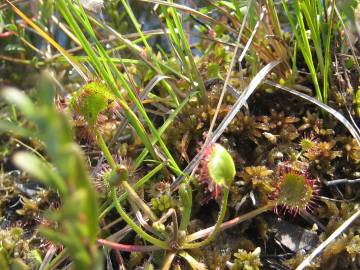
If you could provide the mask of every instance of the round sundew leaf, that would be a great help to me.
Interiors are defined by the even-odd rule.
[[[211,152],[208,164],[208,169],[210,178],[219,186],[224,186],[229,187],[232,182],[234,178],[236,173],[234,161],[229,153],[224,147],[219,144],[215,144],[212,149]]]
[[[305,176],[294,173],[287,173],[284,177],[282,182],[279,188],[280,190],[278,198],[279,204],[285,205],[290,208],[306,209],[307,205],[311,202],[313,195],[313,187],[307,182]]]
[[[99,115],[103,111],[108,108],[109,104],[115,100],[115,96],[112,94],[110,89],[104,84],[100,82],[92,82],[85,85],[73,94],[70,101],[70,105],[73,111],[83,116],[90,125],[94,125],[96,122]]]
[[[305,151],[312,149],[315,145],[315,143],[312,139],[306,138],[305,138],[300,141],[300,145],[302,150]]]

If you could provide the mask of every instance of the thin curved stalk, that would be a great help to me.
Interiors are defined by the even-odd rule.
[[[232,227],[240,223],[253,218],[260,214],[261,214],[272,209],[275,205],[274,203],[269,203],[269,204],[249,212],[245,214],[228,221],[224,222],[220,227],[219,231],[223,231],[224,230]],[[215,230],[215,226],[213,226],[206,229],[197,232],[187,236],[186,239],[187,242],[195,241],[196,240],[205,237],[210,234]]]
[[[98,129],[96,129],[96,135],[98,143],[105,157],[112,169],[115,169],[116,167],[116,163],[111,154],[102,136],[102,135]]]
[[[156,246],[146,246],[134,245],[122,244],[114,242],[104,239],[98,239],[97,242],[99,244],[108,247],[112,249],[121,251],[126,252],[150,252],[160,250],[162,249]]]
[[[173,229],[172,234],[172,242],[175,244],[177,244],[178,240],[178,231],[179,229],[176,212],[174,209],[175,208],[170,208],[158,221],[153,223],[153,225],[157,225],[164,224],[171,215],[172,221],[172,225]]]
[[[217,235],[220,231],[222,223],[226,213],[227,207],[228,202],[229,190],[228,188],[224,188],[223,195],[223,201],[220,213],[217,221],[211,232],[208,237],[204,240],[200,242],[192,243],[185,243],[183,246],[184,249],[189,249],[198,248],[206,245],[213,241]]]
[[[46,267],[48,265],[55,254],[57,250],[58,249],[54,246],[50,246],[50,247],[46,253],[46,254],[39,268],[39,270],[44,270]]]
[[[131,228],[142,238],[152,244],[162,249],[168,249],[168,244],[164,241],[162,241],[152,236],[147,233],[132,220],[127,214],[121,206],[117,199],[115,189],[114,187],[111,192],[113,201],[115,205],[115,207],[120,215]]]
[[[65,249],[58,254],[57,255],[47,266],[45,266],[44,270],[51,270],[55,269],[69,257],[68,251],[69,250]]]
[[[159,236],[157,237],[161,238],[164,236],[162,235],[151,226],[148,223],[149,218],[148,217],[144,218],[142,215],[142,214],[138,209],[135,214],[138,221],[143,228],[147,231],[153,234]]]
[[[179,193],[183,207],[183,211],[181,221],[179,228],[179,230],[185,231],[190,221],[191,216],[192,204],[192,191],[190,185],[186,186],[187,185],[183,184],[180,186]]]
[[[143,186],[155,175],[161,170],[163,169],[165,165],[162,163],[161,163],[158,165],[152,170],[139,180],[133,185],[133,189],[136,190]],[[110,212],[111,210],[115,205],[115,204],[113,201],[110,205],[106,206],[104,205],[101,213],[99,217],[99,219],[100,219],[104,218],[106,214]],[[117,201],[121,203],[121,202],[127,198],[128,194],[129,193],[125,192],[118,197]]]
[[[144,203],[144,202],[138,195],[127,181],[122,181],[122,185],[126,192],[128,193],[130,198],[153,222],[157,221],[158,219],[157,217],[147,204]]]

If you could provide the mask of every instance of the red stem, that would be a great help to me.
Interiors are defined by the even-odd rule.
[[[0,33],[0,38],[5,38],[16,34],[12,31],[5,31],[7,32]]]
[[[104,239],[98,239],[97,242],[98,244],[109,247],[113,249],[125,252],[150,252],[158,250],[160,250],[160,248],[156,246],[146,246],[134,245],[122,244],[114,242]]]

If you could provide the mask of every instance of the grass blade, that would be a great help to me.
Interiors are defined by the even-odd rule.
[[[57,49],[69,62],[73,67],[85,81],[88,81],[89,79],[87,75],[87,71],[85,71],[84,67],[77,62],[75,58],[74,58],[64,49],[52,38],[43,30],[37,25],[20,10],[13,4],[8,0],[5,0],[8,5],[12,8],[15,13],[19,16],[28,24],[41,36]]]

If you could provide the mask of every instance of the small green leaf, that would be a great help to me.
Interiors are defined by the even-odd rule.
[[[180,253],[178,254],[188,262],[192,269],[202,270],[206,270],[207,268],[205,264],[198,261],[188,253],[184,251],[178,252]]]
[[[5,88],[1,93],[1,94],[8,102],[17,106],[25,115],[29,117],[33,117],[36,113],[35,107],[32,101],[22,92],[21,91],[14,88]]]
[[[50,187],[58,191],[64,195],[67,190],[65,184],[61,177],[57,174],[55,170],[53,169],[46,163],[37,157],[27,152],[20,152],[15,154],[14,159],[14,163],[20,168]]]
[[[29,137],[32,135],[31,131],[27,129],[17,125],[10,121],[2,120],[0,120],[0,133],[12,133],[13,135],[25,137]]]
[[[14,32],[18,32],[16,31],[18,30],[16,25],[14,24],[6,24],[4,28]]]

